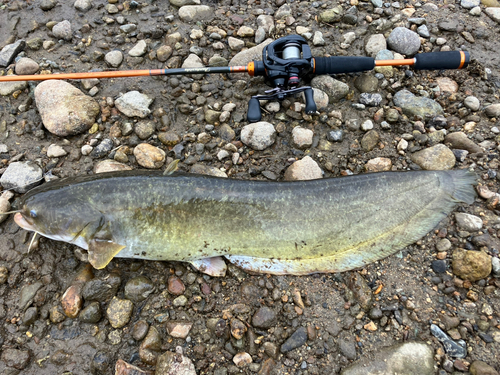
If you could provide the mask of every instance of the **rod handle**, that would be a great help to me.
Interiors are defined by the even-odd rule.
[[[415,63],[413,67],[418,70],[424,70],[459,69],[466,68],[470,61],[470,54],[465,51],[445,51],[441,52],[422,53],[415,55]]]
[[[255,98],[251,98],[248,105],[247,118],[248,122],[252,123],[260,121],[262,117],[259,100]]]
[[[331,57],[317,57],[313,58],[313,73],[316,75],[337,74],[359,72],[371,70],[375,67],[375,60],[370,57],[359,57],[337,56],[333,56]]]

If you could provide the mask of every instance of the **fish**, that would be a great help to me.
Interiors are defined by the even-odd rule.
[[[226,271],[226,260],[247,271],[257,273],[304,275],[316,273],[341,272],[359,268],[393,254],[423,237],[430,231],[460,203],[472,204],[475,198],[476,174],[467,170],[382,172],[304,181],[277,182],[256,180],[241,180],[169,171],[165,174],[160,171],[132,170],[65,178],[51,181],[33,189],[21,197],[14,220],[21,227],[51,239],[76,245],[88,251],[88,259],[94,268],[103,269],[114,257],[188,262],[201,271],[213,276],[223,276]]]

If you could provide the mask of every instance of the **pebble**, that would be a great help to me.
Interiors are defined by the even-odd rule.
[[[159,148],[146,143],[141,143],[135,147],[133,152],[138,164],[145,168],[152,169],[158,169],[162,167],[165,161],[166,156],[165,151]]]
[[[257,328],[268,329],[275,326],[277,321],[277,315],[275,311],[269,307],[263,306],[258,309],[252,318],[252,325]]]
[[[141,140],[144,140],[148,138],[155,133],[155,123],[151,121],[147,120],[145,121],[140,121],[137,123],[135,125],[134,131]]]
[[[392,163],[391,159],[382,157],[376,157],[378,158],[370,159],[365,165],[365,171],[371,173],[371,172],[375,172],[390,171],[392,168]]]
[[[332,130],[327,133],[327,138],[329,141],[336,142],[342,142],[342,141],[344,137],[344,131],[341,129],[335,129],[337,130]]]
[[[11,64],[14,59],[20,52],[24,50],[26,43],[24,40],[19,40],[14,43],[10,44],[7,44],[0,52],[0,67],[6,67]]]
[[[116,68],[120,66],[123,61],[123,54],[121,51],[117,50],[113,50],[105,54],[104,59],[107,64],[111,67],[112,67]]]
[[[436,250],[440,252],[445,251],[449,251],[447,250],[451,249],[452,244],[451,243],[448,239],[444,238],[440,240],[439,240],[437,244],[436,245]]]
[[[43,178],[43,171],[35,162],[29,161],[25,161],[21,162],[11,162],[0,178],[0,183],[4,189],[12,189],[19,193],[25,193],[39,184]]]
[[[91,128],[94,123],[100,111],[99,104],[92,98],[86,95],[80,90],[67,82],[59,80],[47,80],[38,84],[34,91],[36,104],[44,126],[51,133],[61,137],[76,135],[84,132]]]
[[[138,320],[134,325],[132,332],[132,336],[136,341],[140,341],[145,338],[148,332],[149,328],[149,324],[144,320]]]
[[[428,170],[448,170],[454,167],[456,160],[454,153],[447,147],[441,143],[436,145],[422,150],[415,153],[410,156],[411,160],[418,165],[423,169]]]
[[[275,142],[276,136],[276,130],[272,124],[264,121],[254,123],[244,126],[241,130],[241,141],[248,146],[255,150],[263,150],[270,146]]]
[[[1,358],[5,365],[9,367],[14,368],[18,370],[22,370],[27,367],[30,361],[31,356],[29,351],[22,350],[10,348],[5,348],[2,352]],[[14,372],[8,371],[9,374]]]
[[[352,360],[356,359],[356,345],[354,341],[348,340],[341,338],[338,343],[340,352],[344,355],[347,359]]]
[[[108,159],[100,161],[95,165],[94,170],[96,174],[108,172],[117,171],[132,170],[131,166],[114,160]]]
[[[477,216],[465,213],[456,213],[455,216],[455,220],[456,218],[457,226],[461,229],[470,232],[475,232],[481,230],[483,226],[483,222],[481,218]]]
[[[130,364],[126,362],[121,359],[118,359],[115,366],[115,375],[150,375],[150,372],[148,372],[136,366]]]
[[[185,22],[196,22],[200,21],[205,22],[210,22],[215,16],[214,9],[208,6],[204,5],[186,5],[179,8],[178,14],[180,19]]]
[[[82,295],[85,301],[97,301],[102,302],[106,301],[115,296],[121,283],[121,277],[115,273],[110,273],[102,279],[100,278],[93,279],[85,283],[85,284],[82,290]]]
[[[154,285],[151,280],[144,276],[138,276],[131,279],[126,283],[125,288],[125,298],[132,301],[132,302],[137,303],[141,302],[147,298],[154,290]]]
[[[12,82],[0,82],[0,95],[5,96],[11,95],[17,91],[26,89],[28,87],[27,82],[28,81],[16,81]]]
[[[432,117],[443,114],[443,110],[439,103],[429,98],[423,97],[418,97],[413,94],[409,91],[405,89],[399,91],[394,95],[393,100],[394,104],[402,109],[404,114],[411,117],[419,116],[425,119],[427,117]]]
[[[371,151],[376,147],[380,140],[380,136],[378,132],[375,130],[369,130],[363,137],[361,140],[361,146],[365,152],[367,152]]]
[[[17,75],[28,75],[35,74],[39,69],[39,65],[35,61],[31,59],[26,57],[21,57],[16,63],[15,67],[15,71]]]
[[[116,99],[114,103],[117,109],[125,115],[129,117],[137,117],[144,118],[148,116],[151,112],[149,109],[149,107],[154,100],[148,97],[148,96],[137,91],[130,91]]]
[[[306,327],[299,327],[282,345],[280,349],[281,353],[286,353],[294,349],[298,348],[306,343],[308,337],[307,335],[307,331]]]
[[[373,129],[374,125],[372,121],[370,120],[365,120],[361,125],[361,129],[366,132]]]
[[[143,40],[138,41],[135,46],[131,49],[130,49],[128,53],[130,56],[137,57],[143,56],[147,51],[147,45],[145,41]]]
[[[292,133],[293,142],[296,147],[300,149],[305,149],[310,148],[313,142],[313,136],[314,134],[312,130],[303,128],[299,126],[293,128]]]
[[[435,260],[431,262],[431,267],[434,272],[438,273],[442,273],[446,272],[446,262],[443,260]]]
[[[105,138],[93,149],[90,155],[95,158],[100,158],[108,155],[111,150],[113,149],[114,145],[113,141],[109,138]]]
[[[319,14],[319,18],[320,22],[329,23],[333,23],[338,22],[342,19],[343,12],[342,8],[339,6],[326,10]]]
[[[387,45],[393,50],[404,55],[411,56],[417,53],[420,48],[421,43],[420,38],[418,34],[404,27],[396,27],[390,34],[387,40]]]
[[[95,301],[93,302],[92,302],[82,310],[81,311],[78,317],[80,321],[84,322],[85,323],[92,323],[94,324],[99,322],[102,316],[102,312],[101,310],[100,303]]]
[[[63,21],[58,23],[53,26],[52,31],[55,37],[59,39],[63,39],[67,41],[71,41],[72,37],[72,29],[70,21],[66,20]]]
[[[67,155],[67,153],[60,145],[52,144],[48,147],[47,152],[47,157],[52,158],[56,158],[61,157]]]
[[[484,11],[491,19],[500,24],[500,7],[487,7],[489,8],[485,8]]]
[[[451,148],[463,150],[466,150],[471,153],[479,153],[483,152],[482,148],[476,144],[470,139],[468,137],[464,132],[454,132],[446,135],[444,140],[446,144],[450,144]]]
[[[313,88],[313,98],[316,105],[318,111],[326,109],[329,103],[329,98],[327,94],[323,91],[318,88]],[[302,95],[303,99],[305,102],[305,98],[303,92]],[[275,103],[278,104],[279,106],[279,103]],[[278,110],[279,112],[279,107]]]
[[[139,355],[142,361],[147,364],[154,366],[157,362],[158,355],[161,348],[161,337],[157,329],[153,326],[150,326],[148,332],[146,336],[142,342],[139,348]]]
[[[365,48],[366,53],[370,56],[375,57],[379,51],[388,49],[387,48],[387,42],[385,36],[382,34],[374,34],[369,36],[366,43]]]
[[[467,9],[471,9],[480,5],[482,1],[478,0],[461,0],[460,4],[463,8]]]
[[[431,375],[435,374],[434,368],[435,364],[434,357],[434,351],[432,347],[422,342],[407,342],[380,349],[374,353],[372,357],[364,357],[342,370],[342,375],[388,374],[408,374]]]
[[[323,37],[323,33],[319,31],[315,31],[313,38],[313,45],[316,46],[322,46],[326,44],[326,43]]]
[[[92,8],[92,4],[91,0],[76,0],[74,4],[74,7],[78,10],[82,12],[86,12],[90,10]]]
[[[495,276],[496,276],[500,275],[500,259],[495,257],[492,257],[491,259],[492,267],[492,271]]]
[[[430,329],[432,334],[443,344],[446,354],[451,357],[458,358],[463,358],[467,355],[467,351],[465,343],[463,340],[459,340],[458,343],[454,341],[435,324],[431,324]]]
[[[378,88],[378,84],[379,82],[377,78],[371,74],[363,74],[359,76],[354,80],[354,85],[360,92],[364,93],[368,93],[376,91]]]
[[[313,88],[317,88],[321,90],[327,94],[329,98],[329,102],[332,103],[337,102],[344,98],[349,92],[349,86],[343,82],[335,79],[328,75],[324,75],[320,76],[317,76],[311,80],[311,85]]]
[[[474,360],[476,361],[472,362],[469,368],[469,371],[471,375],[498,375],[499,373],[491,366],[484,362],[479,360]]]
[[[170,276],[168,280],[168,286],[167,284],[168,291],[170,294],[178,296],[178,295],[182,295],[185,291],[185,286],[181,279],[176,276]]]
[[[417,30],[418,35],[424,38],[430,38],[430,33],[427,26],[426,25],[422,25],[418,27]]]
[[[125,326],[130,320],[133,310],[133,302],[129,300],[125,299],[121,299],[114,296],[110,302],[108,307],[106,311],[108,319],[112,327],[116,329]]]
[[[295,162],[290,166],[287,169],[283,178],[287,181],[302,180],[310,180],[322,178],[323,173],[321,169],[317,163],[310,156],[306,156],[300,160]]]
[[[176,349],[176,353],[170,352],[166,352],[160,356],[158,358],[155,371],[155,375],[196,375],[196,371],[194,365],[190,359],[183,355],[183,351],[181,347],[177,345]]]
[[[168,321],[166,325],[167,331],[169,335],[175,338],[179,338],[184,339],[188,336],[191,329],[193,325],[194,324],[190,322],[178,321]]]
[[[486,107],[485,108],[485,114],[490,117],[500,117],[500,103],[496,104],[492,104]]]
[[[491,273],[492,269],[491,257],[487,254],[481,251],[456,249],[453,253],[452,260],[453,273],[460,278],[464,280],[468,280],[472,282],[486,278]]]
[[[379,106],[382,101],[382,97],[380,94],[376,93],[373,94],[369,93],[362,93],[359,98],[359,102],[367,106],[374,107]]]
[[[237,367],[245,367],[250,364],[252,363],[252,358],[249,353],[243,352],[239,352],[241,353],[237,353],[233,358],[233,361]]]

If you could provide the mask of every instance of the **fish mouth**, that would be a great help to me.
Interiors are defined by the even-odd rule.
[[[28,222],[22,214],[18,212],[18,213],[15,214],[14,219],[15,223],[22,228],[26,230],[35,231],[35,229],[33,225]]]

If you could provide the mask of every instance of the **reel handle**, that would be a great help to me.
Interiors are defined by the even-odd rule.
[[[249,100],[247,114],[247,120],[250,124],[251,123],[257,122],[261,120],[262,116],[259,100],[257,98],[253,97]]]

